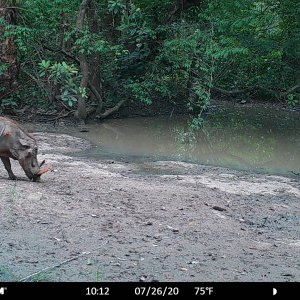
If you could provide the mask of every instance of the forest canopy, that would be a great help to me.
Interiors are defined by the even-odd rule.
[[[89,116],[104,118],[118,111],[125,103],[130,106],[139,103],[158,107],[162,103],[199,114],[206,109],[213,97],[241,98],[284,102],[291,106],[299,105],[300,93],[300,2],[296,0],[264,0],[260,1],[246,0],[86,0],[0,0],[0,111],[7,111],[29,107],[59,113],[74,113],[81,121]]]

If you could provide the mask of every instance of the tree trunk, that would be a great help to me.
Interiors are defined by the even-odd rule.
[[[90,65],[85,54],[79,53],[77,62],[79,62],[82,76],[80,86],[85,89],[89,88],[98,102],[98,105],[96,111],[97,117],[104,118],[118,110],[127,100],[122,100],[118,102],[115,106],[107,110],[102,113],[103,103],[102,94],[102,89],[101,74],[99,68],[100,61],[99,59],[99,55],[95,55],[90,59]],[[85,18],[87,18],[89,28],[91,32],[96,33],[99,31],[99,25],[96,18],[96,7],[94,4],[93,0],[82,0],[80,5],[79,12],[77,19],[76,26],[79,33],[82,31]],[[83,124],[87,116],[87,111],[85,99],[82,95],[78,94],[78,105],[77,110],[75,114],[79,119]]]
[[[81,73],[82,73],[82,76],[80,84],[81,88],[82,88],[86,89],[88,85],[88,64],[86,58],[83,54],[80,54],[79,57]],[[78,104],[77,108],[76,115],[80,120],[80,121],[85,122],[85,120],[87,116],[86,102],[84,97],[79,93],[78,98]]]
[[[80,67],[82,75],[80,85],[82,89],[87,89],[88,85],[89,75],[89,69],[87,59],[85,55],[80,53],[78,57],[80,63]],[[85,18],[88,6],[90,5],[91,0],[83,0],[80,5],[79,12],[77,19],[76,26],[79,33],[82,31]],[[78,103],[77,110],[75,114],[79,119],[80,121],[84,123],[87,116],[86,102],[84,97],[79,92],[78,99]]]
[[[94,54],[93,54],[89,60],[90,72],[90,79],[89,83],[91,83],[90,86],[89,86],[92,92],[91,97],[92,95],[93,99],[97,102],[97,109],[96,111],[100,113],[102,110],[103,103],[102,96],[102,84],[100,62],[100,55],[96,53]],[[97,18],[97,6],[95,2],[96,1],[91,1],[89,8],[87,12],[87,19],[90,32],[94,34],[99,34],[100,30],[100,26],[99,22]]]
[[[17,81],[19,70],[17,59],[17,47],[12,36],[0,41],[0,86],[5,88],[5,90],[0,92],[0,98],[1,100],[2,93],[6,94],[17,87]],[[8,7],[8,6],[5,0],[0,0],[0,18],[3,18],[8,24],[15,25],[16,23],[16,11],[14,7],[16,2],[14,0],[12,4],[12,7]],[[0,38],[4,33],[4,28],[0,26]]]

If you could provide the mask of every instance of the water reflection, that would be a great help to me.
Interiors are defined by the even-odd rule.
[[[189,120],[182,116],[146,118],[140,118],[105,120],[102,124],[90,124],[90,132],[80,134],[100,147],[88,154],[96,158],[106,153],[131,157],[150,157],[156,159],[169,159],[196,162],[211,165],[224,166],[233,168],[282,174],[293,173],[300,173],[300,122],[299,113],[260,111],[250,108],[224,110],[210,115],[206,119],[203,129],[196,132],[191,132],[188,125]]]

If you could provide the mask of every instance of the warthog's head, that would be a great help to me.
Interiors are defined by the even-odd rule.
[[[38,163],[37,156],[38,148],[36,144],[36,143],[32,144],[34,145],[22,144],[22,148],[19,152],[19,161],[28,178],[34,181],[40,181],[40,176],[44,173],[48,171],[49,171],[50,167],[49,165],[45,165],[44,166],[45,162],[44,160],[41,164]]]

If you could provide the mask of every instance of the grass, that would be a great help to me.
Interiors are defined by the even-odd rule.
[[[40,273],[31,277],[30,282],[51,282],[53,281],[51,273],[47,272],[44,272]]]
[[[11,188],[9,194],[9,201],[13,203],[13,201],[14,203],[17,197],[17,181],[15,181],[13,186]]]
[[[11,271],[8,267],[0,265],[0,282],[16,281],[16,277]]]

